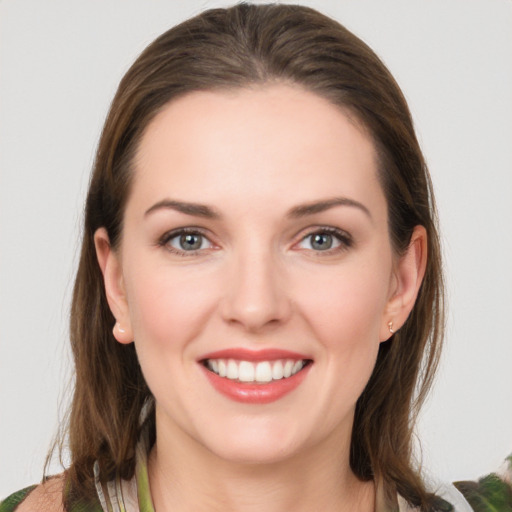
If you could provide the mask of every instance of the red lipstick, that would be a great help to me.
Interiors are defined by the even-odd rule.
[[[212,386],[219,392],[234,401],[251,404],[265,404],[278,400],[294,390],[301,384],[310,369],[312,361],[307,355],[276,349],[253,350],[238,348],[218,351],[207,354],[198,360],[206,377]]]
[[[310,360],[311,358],[306,355],[291,351],[276,349],[271,349],[253,350],[242,348],[233,348],[231,349],[225,349],[206,354],[200,358],[200,360],[213,359],[231,359],[257,362],[258,361],[287,359],[300,360]]]

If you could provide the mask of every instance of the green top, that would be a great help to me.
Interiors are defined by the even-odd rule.
[[[36,485],[33,485],[18,491],[9,496],[5,500],[0,503],[0,512],[10,512],[14,511],[17,507],[26,497],[29,493],[37,487]]]

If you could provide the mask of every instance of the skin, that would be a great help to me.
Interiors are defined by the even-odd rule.
[[[386,200],[377,177],[377,165],[373,143],[364,129],[328,101],[298,87],[282,84],[224,92],[195,92],[169,103],[147,128],[137,153],[133,186],[126,207],[121,247],[113,251],[104,228],[97,231],[95,241],[110,306],[118,322],[113,332],[120,343],[135,343],[141,367],[156,400],[157,442],[150,455],[150,486],[157,510],[235,510],[239,511],[374,510],[374,483],[358,481],[349,467],[349,451],[355,404],[372,372],[380,343],[390,338],[389,321],[397,331],[412,309],[425,269],[426,237],[423,227],[416,228],[408,251],[399,258],[392,249],[389,238]],[[211,387],[198,360],[208,352],[235,347],[252,349],[277,348],[304,353],[314,361],[300,387],[275,402],[263,404],[235,403]],[[219,218],[208,218],[154,205],[171,200],[206,205],[217,213]],[[196,228],[204,235],[198,251],[185,252],[178,236],[164,235],[183,227]],[[297,207],[335,198],[346,198],[353,204],[337,204],[317,213],[289,216]],[[333,248],[320,251],[310,235],[326,233],[326,228],[340,230],[341,238],[328,238]]]

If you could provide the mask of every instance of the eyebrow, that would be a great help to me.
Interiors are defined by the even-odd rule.
[[[336,197],[332,198],[299,205],[294,207],[288,211],[287,216],[291,218],[301,218],[310,215],[317,214],[338,206],[345,206],[354,207],[362,211],[372,220],[372,216],[368,208],[358,201],[344,197]],[[156,203],[147,210],[144,215],[146,216],[156,211],[163,209],[171,209],[188,215],[210,219],[217,220],[222,218],[221,214],[215,209],[207,205],[168,199],[164,199]]]
[[[293,208],[288,212],[288,216],[292,218],[299,218],[323,212],[337,206],[344,206],[355,207],[363,212],[372,220],[371,214],[368,208],[358,201],[344,197],[335,197],[329,199],[308,203],[303,205],[299,205]]]
[[[160,209],[171,209],[188,215],[212,219],[220,219],[221,217],[220,213],[213,208],[206,205],[195,203],[166,199],[165,199],[156,203],[147,210],[144,215],[146,216]]]

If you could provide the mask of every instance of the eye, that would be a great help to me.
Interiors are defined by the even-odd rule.
[[[325,227],[324,229],[315,231],[302,238],[298,245],[301,249],[312,250],[318,252],[323,252],[341,250],[348,248],[352,245],[352,240],[350,236],[342,231],[334,228],[325,229]]]
[[[165,234],[160,241],[160,244],[168,249],[172,252],[179,254],[188,253],[192,253],[203,250],[212,248],[213,244],[206,236],[196,230],[182,229]]]

